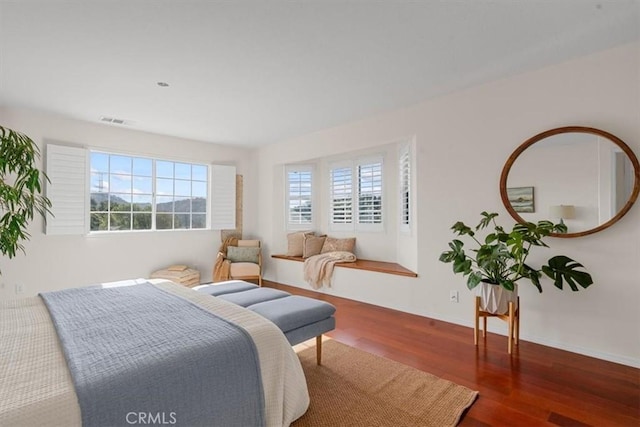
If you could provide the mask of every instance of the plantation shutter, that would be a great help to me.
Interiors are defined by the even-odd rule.
[[[211,200],[211,228],[219,230],[228,230],[236,228],[236,170],[235,166],[223,165],[212,165]]]
[[[410,201],[411,160],[409,147],[407,146],[401,151],[399,160],[400,182],[400,223],[402,228],[409,228],[411,220],[410,215],[411,210]]]
[[[87,204],[88,194],[87,163],[87,150],[82,148],[50,144],[46,145],[46,172],[50,181],[46,186],[46,195],[52,203],[51,214],[47,214],[45,234],[50,235],[63,235],[86,234],[87,230]]]
[[[300,167],[293,167],[287,168],[286,174],[287,184],[287,220],[289,228],[299,228],[302,226],[311,225],[313,221],[312,210],[312,171],[311,167],[305,166]]]
[[[382,160],[379,161],[360,163],[357,168],[358,178],[358,211],[357,216],[358,220],[358,224],[382,224]]]
[[[331,203],[330,222],[333,224],[351,224],[353,221],[353,194],[352,181],[353,175],[351,166],[344,166],[342,167],[335,167],[330,170],[330,185]]]

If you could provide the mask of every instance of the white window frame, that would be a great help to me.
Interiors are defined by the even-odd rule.
[[[95,148],[88,148],[88,158],[89,180],[93,172],[91,169],[91,154],[98,153],[113,156],[117,156],[150,160],[152,169],[150,178],[152,187],[151,198],[151,228],[147,229],[136,229],[132,228],[124,230],[91,230],[90,225],[91,222],[89,218],[88,231],[89,234],[108,234],[138,232],[151,232],[158,231],[162,232],[175,231],[188,231],[207,230],[211,229],[212,173],[213,165],[197,162],[182,160],[155,157],[130,153],[125,153],[99,149]],[[158,161],[163,162],[174,163],[174,168],[176,163],[183,164],[202,166],[207,168],[207,187],[205,204],[206,208],[205,215],[205,226],[198,228],[192,228],[191,220],[188,228],[176,228],[172,221],[172,228],[157,229],[157,216],[156,204],[158,195],[157,188],[157,182],[158,178],[156,167]],[[200,180],[194,180],[192,176],[188,181],[192,184]],[[88,214],[90,219],[93,212],[89,205]],[[91,200],[91,184],[89,184],[89,192],[88,196]],[[173,176],[172,181],[184,181]],[[191,215],[194,213],[191,209],[188,214]],[[132,170],[131,178],[135,177]],[[172,211],[172,215],[177,214]],[[105,194],[113,193],[110,191]],[[234,175],[234,184],[235,182],[235,173]]]
[[[97,147],[46,143],[45,167],[51,180],[45,186],[47,196],[52,200],[54,217],[47,215],[46,234],[107,236],[122,233],[187,231],[189,232],[216,229],[235,229],[235,166],[209,164],[182,159],[164,158],[129,152],[112,151]],[[208,170],[207,179],[207,191],[206,220],[204,228],[177,228],[157,230],[155,224],[155,203],[156,185],[155,162],[152,163],[152,205],[152,228],[141,230],[134,229],[124,230],[101,230],[92,231],[90,226],[91,210],[90,202],[91,196],[91,156],[93,152],[119,156],[206,166]],[[220,214],[216,219],[216,213]]]
[[[398,157],[399,186],[398,191],[398,207],[399,231],[404,234],[411,234],[413,218],[413,205],[414,201],[413,194],[412,178],[413,170],[412,163],[413,157],[410,143],[405,143],[400,146]]]
[[[55,216],[47,215],[45,234],[107,236],[122,233],[138,233],[182,231],[190,232],[217,229],[212,227],[218,225],[223,229],[235,229],[235,177],[236,170],[235,166],[209,164],[179,159],[162,158],[141,154],[107,150],[97,147],[46,143],[45,167],[50,180],[45,185],[45,190],[52,203],[52,211]],[[151,211],[153,224],[152,228],[143,230],[91,231],[90,221],[91,217],[91,152],[147,159],[206,166],[208,170],[207,179],[207,199],[205,228],[183,228],[155,230],[155,208]],[[152,191],[155,195],[155,174],[152,174]],[[216,191],[216,186],[224,191]],[[222,169],[222,173],[214,172]]]
[[[328,219],[330,231],[350,231],[355,229],[354,224],[354,218],[356,214],[355,193],[354,188],[356,185],[354,170],[354,161],[350,160],[343,160],[345,161],[334,162],[330,163],[328,169],[329,188],[328,201]],[[347,222],[333,222],[334,218],[334,192],[333,171],[337,169],[349,169],[350,184],[351,188],[349,192],[351,199],[350,207],[351,213],[351,220]]]
[[[384,155],[376,155],[349,160],[338,161],[330,163],[328,167],[329,186],[328,205],[328,217],[329,229],[333,231],[379,232],[384,231],[386,218],[384,197],[386,185],[384,159]],[[381,223],[362,223],[359,221],[360,215],[360,201],[359,197],[360,187],[360,182],[358,174],[360,166],[379,163],[381,170],[381,188],[380,192],[381,202],[381,208],[380,212],[381,218]],[[333,170],[348,167],[351,169],[351,193],[352,203],[351,207],[352,217],[351,222],[347,223],[333,223]]]
[[[360,231],[377,232],[384,231],[385,213],[385,205],[384,198],[385,183],[384,160],[383,156],[373,156],[359,159],[355,162],[354,169],[354,180],[355,184],[354,195],[354,200],[355,206],[354,213],[356,218],[355,227],[356,231]],[[380,191],[379,196],[381,201],[380,214],[380,223],[361,223],[360,220],[360,181],[358,175],[359,170],[361,166],[373,164],[377,164],[378,162],[380,165]]]
[[[315,169],[313,165],[307,164],[301,165],[286,165],[284,169],[285,191],[285,204],[284,208],[286,229],[291,231],[304,230],[309,230],[314,228],[316,216],[315,179]],[[290,204],[292,200],[289,176],[290,173],[306,173],[310,174],[310,189],[309,202],[311,203],[310,218],[309,222],[292,222],[290,212]],[[302,201],[302,196],[298,195],[298,200]]]

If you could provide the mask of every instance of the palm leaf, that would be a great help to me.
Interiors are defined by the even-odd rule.
[[[584,268],[583,265],[566,256],[560,255],[552,258],[548,261],[548,265],[542,265],[542,272],[554,281],[554,285],[559,289],[563,289],[563,283],[566,282],[573,291],[579,291],[578,285],[585,289],[593,283],[591,275],[584,271],[576,270],[579,268]]]

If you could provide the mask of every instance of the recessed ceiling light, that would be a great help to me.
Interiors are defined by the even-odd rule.
[[[157,82],[157,85],[161,87],[167,87],[170,85],[166,82]]]

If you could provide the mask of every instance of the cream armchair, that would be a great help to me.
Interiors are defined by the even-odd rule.
[[[238,240],[237,246],[228,246],[225,258],[230,262],[229,271],[229,277],[232,279],[238,279],[242,280],[251,279],[257,279],[260,287],[262,284],[262,265],[261,244],[260,240]]]

